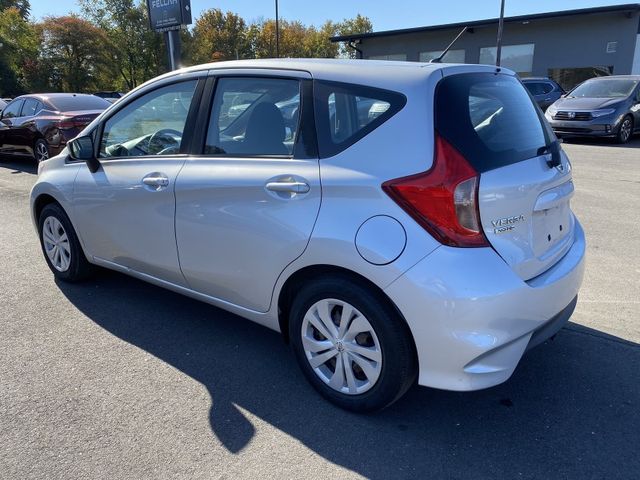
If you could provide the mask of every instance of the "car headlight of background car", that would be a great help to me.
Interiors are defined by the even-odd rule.
[[[592,118],[596,118],[608,115],[615,113],[615,109],[609,108],[611,109],[605,109],[595,110],[591,112]]]
[[[554,105],[552,105],[548,107],[545,113],[545,115],[547,118],[551,118],[556,114],[558,110],[557,109]]]

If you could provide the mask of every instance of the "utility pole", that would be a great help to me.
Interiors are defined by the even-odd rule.
[[[504,22],[504,14],[505,0],[501,0],[501,7],[498,27],[497,40],[496,62],[496,66],[499,67],[501,63],[502,38]]]
[[[276,58],[279,58],[279,25],[278,4],[278,0],[275,0],[275,15],[276,43]]]

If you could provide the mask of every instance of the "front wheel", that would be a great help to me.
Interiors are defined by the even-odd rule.
[[[616,139],[618,143],[623,144],[628,142],[632,136],[634,127],[633,120],[631,116],[626,116],[623,120],[619,128],[618,133]]]
[[[341,408],[359,412],[375,411],[386,407],[401,397],[415,381],[417,370],[417,362],[412,338],[404,321],[386,299],[380,298],[383,294],[351,280],[338,277],[328,277],[302,288],[294,299],[291,310],[290,337],[296,358],[305,376],[321,395]]]
[[[76,282],[87,278],[93,271],[92,265],[87,261],[76,234],[67,215],[59,205],[52,203],[44,207],[39,217],[39,231],[42,250],[48,266],[58,279],[69,282]]]

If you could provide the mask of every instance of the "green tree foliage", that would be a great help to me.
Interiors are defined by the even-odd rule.
[[[19,12],[22,19],[27,21],[30,13],[30,0],[0,0],[0,11],[6,10],[10,8],[16,8]]]
[[[103,55],[107,40],[105,32],[88,21],[75,16],[64,16],[62,17],[47,17],[41,25],[43,42],[42,47],[42,56],[49,61],[50,73],[50,85],[59,90],[77,92],[90,92],[98,87],[98,80],[102,70],[106,68],[107,62]]]
[[[247,35],[247,27],[244,20],[236,14],[230,12],[224,13],[219,9],[210,9],[203,12],[201,16],[196,20],[193,32],[193,40],[191,62],[196,63],[204,63],[214,61],[247,58],[251,56]]]
[[[2,71],[0,75],[0,91],[7,95],[15,95],[29,90],[28,73],[28,67],[30,62],[38,56],[39,40],[35,27],[24,19],[18,7],[13,6],[0,11],[0,64]]]
[[[50,17],[39,23],[29,22],[30,0],[0,0],[0,94],[13,95],[24,92],[62,90],[72,91],[111,90],[129,90],[167,70],[165,35],[150,31],[145,0],[78,0],[83,16]],[[237,14],[216,9],[204,10],[191,30],[180,30],[183,65],[214,61],[253,58],[268,58],[276,56],[276,25],[273,19],[262,19],[249,24]],[[279,20],[279,57],[356,57],[353,49],[331,42],[331,36],[368,32],[372,31],[372,25],[368,17],[358,16],[338,22],[327,21],[319,27],[305,25],[298,21]]]
[[[149,30],[149,25],[146,6],[143,0],[136,4],[133,0],[79,0],[83,15],[106,33],[109,47],[107,52],[114,76],[120,79],[120,83],[114,80],[109,88],[123,88],[128,90],[165,71],[165,52],[161,36]]]

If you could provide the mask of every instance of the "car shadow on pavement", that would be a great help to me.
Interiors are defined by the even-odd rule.
[[[293,356],[278,334],[221,310],[113,272],[101,271],[93,284],[57,284],[68,299],[90,319],[115,336],[146,351],[193,378],[207,387],[212,399],[209,421],[213,435],[232,453],[240,452],[253,438],[256,429],[241,411],[248,411],[296,439],[327,460],[370,478],[634,478],[639,470],[638,441],[640,437],[640,345],[571,323],[557,337],[528,353],[511,379],[502,385],[480,392],[458,393],[415,387],[401,400],[386,410],[372,415],[356,415],[333,407],[313,391],[297,368]]]
[[[10,170],[14,174],[26,173],[29,174],[37,174],[38,167],[33,160],[26,159],[24,160],[17,160],[11,159],[7,157],[0,156],[0,168],[4,168]]]

